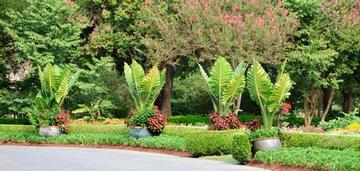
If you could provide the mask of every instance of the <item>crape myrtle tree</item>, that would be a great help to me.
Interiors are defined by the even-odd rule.
[[[215,60],[217,56],[225,56],[231,63],[234,70],[240,61],[245,61],[249,64],[253,59],[269,65],[278,65],[285,57],[286,50],[292,46],[291,39],[294,32],[298,26],[297,19],[293,13],[282,7],[281,2],[270,2],[266,0],[230,0],[226,1],[204,0],[182,0],[177,3],[168,4],[163,2],[157,3],[153,1],[146,1],[144,8],[146,19],[136,25],[143,30],[150,30],[145,34],[141,32],[143,44],[147,47],[149,60],[156,62],[160,61],[164,67],[174,67],[181,58],[186,57],[196,57],[198,61],[203,64],[205,72],[208,72],[208,63]],[[162,108],[163,112],[167,113],[171,112],[170,104],[172,75],[173,69],[167,68],[167,81],[164,88],[165,96]],[[240,104],[240,97],[237,101],[238,108]]]
[[[357,36],[359,12],[358,1],[325,1],[321,0],[315,1],[297,1],[287,0],[285,3],[288,8],[298,13],[301,20],[301,26],[296,35],[296,48],[289,54],[289,71],[297,84],[295,89],[301,92],[303,100],[305,119],[305,126],[310,126],[312,118],[316,116],[321,118],[323,122],[331,109],[332,102],[337,91],[342,84],[343,90],[347,86],[352,86],[350,81],[355,79],[350,79],[344,82],[347,78],[354,78],[352,75],[358,66],[358,56],[359,48]]]

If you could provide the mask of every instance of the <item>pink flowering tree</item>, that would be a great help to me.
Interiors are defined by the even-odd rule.
[[[299,24],[294,14],[283,8],[281,2],[271,2],[266,0],[180,0],[178,3],[170,4],[165,1],[161,2],[148,0],[143,4],[144,12],[144,19],[138,22],[136,26],[140,30],[147,30],[146,33],[140,32],[142,39],[142,43],[148,48],[147,57],[147,61],[152,63],[159,62],[163,67],[167,66],[167,71],[174,71],[168,67],[172,68],[178,64],[180,59],[186,58],[190,58],[190,60],[204,64],[204,69],[208,70],[209,64],[219,56],[225,57],[231,64],[234,69],[242,61],[249,63],[255,60],[268,64],[275,65],[279,64],[285,57],[285,53],[288,48],[292,47],[292,36],[296,30]],[[165,101],[169,101],[169,91],[171,95],[172,73],[167,73],[167,82],[164,88]],[[240,107],[241,95],[236,100],[236,108]]]

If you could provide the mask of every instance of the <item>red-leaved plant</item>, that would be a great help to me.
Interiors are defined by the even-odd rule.
[[[233,129],[244,128],[245,126],[240,122],[235,113],[233,113],[227,116],[221,117],[215,112],[214,112],[210,114],[210,118],[211,124],[209,127],[210,130],[224,130]]]
[[[69,112],[68,112],[63,109],[57,114],[57,115],[55,119],[56,123],[57,126],[60,127],[60,128],[63,133],[67,133],[69,129],[70,117],[70,116]]]
[[[258,129],[260,129],[262,125],[262,121],[261,121],[257,119],[254,119],[252,120],[248,122],[247,121],[246,128],[253,132],[257,130]]]
[[[157,107],[154,107],[154,114],[150,119],[149,117],[148,124],[148,128],[152,133],[159,134],[162,132],[167,122],[167,117],[163,114],[161,112]]]

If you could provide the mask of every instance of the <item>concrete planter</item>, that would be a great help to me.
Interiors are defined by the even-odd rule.
[[[279,138],[277,137],[275,138],[266,138],[258,139],[254,141],[254,152],[256,153],[258,151],[266,151],[271,150],[278,149],[282,148],[281,142]]]
[[[56,135],[60,135],[62,133],[60,128],[57,126],[40,126],[39,130],[39,134],[44,137],[51,137]]]
[[[132,137],[139,138],[143,138],[152,136],[152,135],[148,129],[143,127],[136,127],[130,126],[129,129],[129,135]]]

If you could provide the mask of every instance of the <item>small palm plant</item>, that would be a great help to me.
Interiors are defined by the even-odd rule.
[[[129,120],[129,124],[135,126],[142,126],[144,127],[148,125],[148,119],[154,115],[153,109],[154,107],[154,103],[160,92],[165,83],[165,70],[161,71],[155,66],[152,67],[146,75],[141,65],[134,60],[133,60],[130,66],[126,63],[124,65],[124,71],[126,80],[132,97],[135,105],[136,111],[131,115]]]
[[[260,107],[264,125],[264,129],[270,130],[273,125],[273,121],[276,115],[280,110],[283,106],[284,100],[290,96],[290,90],[292,86],[292,82],[289,75],[286,73],[284,73],[284,70],[286,62],[283,63],[281,70],[277,77],[276,82],[273,84],[270,79],[269,75],[264,70],[260,63],[255,61],[248,71],[247,76],[247,87],[249,91],[251,99],[257,103]]]
[[[210,76],[208,76],[200,64],[199,65],[200,71],[208,86],[208,90],[215,112],[217,112],[219,116],[226,116],[233,112],[239,112],[237,111],[231,111],[231,107],[235,98],[239,96],[243,92],[245,85],[245,63],[240,63],[234,71],[231,66],[226,60],[225,58],[221,57],[216,60],[210,72]],[[238,108],[234,110],[239,110]]]
[[[41,89],[38,93],[34,101],[33,108],[29,114],[29,118],[32,123],[37,126],[47,126],[56,125],[55,120],[56,116],[61,110],[63,103],[71,88],[74,84],[78,76],[78,73],[72,74],[69,68],[61,68],[55,65],[48,64],[42,72],[40,67],[38,72],[41,85]]]

